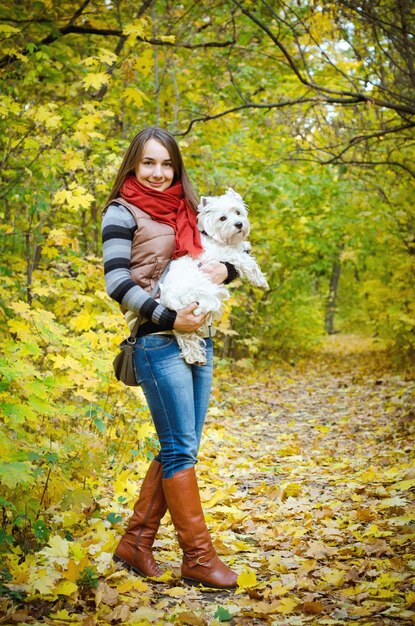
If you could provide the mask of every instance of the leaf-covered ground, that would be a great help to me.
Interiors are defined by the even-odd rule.
[[[166,516],[156,543],[158,561],[169,570],[164,582],[143,581],[111,563],[112,552],[122,529],[145,465],[124,467],[97,486],[102,517],[82,508],[63,518],[61,531],[50,538],[48,548],[8,564],[14,580],[7,585],[16,598],[0,600],[1,624],[129,624],[248,625],[299,626],[303,624],[369,626],[415,624],[415,475],[414,450],[415,384],[408,374],[394,372],[382,351],[356,337],[331,338],[314,358],[293,367],[273,367],[261,372],[235,367],[230,371],[218,373],[198,467],[208,525],[212,530],[217,551],[240,575],[236,593],[211,591],[185,587],[179,577],[180,556],[170,521]],[[19,592],[35,582],[37,592],[19,601]],[[120,495],[128,500],[120,507]]]

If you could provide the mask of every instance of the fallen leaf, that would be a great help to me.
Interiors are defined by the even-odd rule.
[[[104,581],[100,581],[96,590],[95,595],[95,603],[97,608],[101,603],[109,606],[113,606],[117,603],[119,594],[117,590],[111,587]]]

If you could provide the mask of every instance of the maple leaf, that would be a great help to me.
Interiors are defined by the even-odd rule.
[[[288,597],[283,597],[280,601],[277,608],[277,611],[285,615],[292,613],[297,607],[299,603],[296,599]]]
[[[46,128],[51,129],[55,128],[59,125],[61,121],[61,117],[53,113],[53,106],[49,105],[47,106],[40,106],[36,111],[33,116],[34,120],[40,124],[44,124]]]
[[[110,612],[105,616],[108,623],[126,623],[129,621],[130,613],[130,608],[128,604],[121,604],[117,606]]]
[[[31,571],[29,581],[29,586],[34,593],[36,591],[44,595],[48,595],[53,593],[57,581],[60,577],[60,573],[50,568],[33,568]]]
[[[138,89],[133,87],[127,87],[124,92],[123,96],[126,102],[134,104],[139,107],[143,106],[142,105],[144,100],[148,100],[144,93]]]
[[[54,535],[49,538],[48,545],[47,547],[43,548],[42,553],[50,559],[59,563],[66,563],[69,555],[69,544],[68,540],[64,539],[58,535]]]
[[[18,484],[26,485],[34,482],[34,477],[31,465],[29,462],[12,461],[10,462],[0,462],[0,482],[13,490]]]
[[[246,589],[254,587],[257,583],[256,574],[252,569],[246,569],[238,576],[237,581],[238,588],[242,589]]]
[[[111,66],[112,65],[116,62],[118,58],[116,54],[109,50],[104,48],[99,48],[99,51],[98,58],[101,62]]]
[[[104,581],[100,581],[96,590],[95,595],[95,603],[97,608],[101,602],[109,606],[113,606],[117,603],[119,594],[117,590],[111,587]]]
[[[0,32],[4,33],[6,36],[10,36],[18,33],[22,31],[21,30],[17,28],[7,24],[0,24]]]
[[[99,89],[100,87],[109,83],[109,75],[104,72],[98,72],[96,73],[91,73],[86,75],[83,80],[84,85],[85,89],[93,88],[94,89]]]
[[[64,581],[60,581],[56,586],[54,590],[54,594],[69,596],[76,592],[78,588],[77,584],[68,580]]]
[[[91,315],[86,309],[80,313],[72,318],[70,324],[73,329],[79,331],[88,330],[95,325],[96,319],[94,315]]]
[[[147,21],[142,18],[137,18],[132,22],[124,27],[123,32],[124,35],[132,36],[134,41],[135,37],[145,38],[146,34],[147,26]]]
[[[194,612],[192,611],[183,611],[176,614],[175,619],[176,623],[185,625],[186,626],[205,626],[205,621]]]
[[[227,609],[219,605],[214,615],[214,617],[218,619],[220,623],[221,622],[225,622],[230,621],[232,620],[232,616]]]
[[[136,579],[130,579],[125,582],[117,586],[117,590],[120,594],[129,592],[129,591],[133,590],[141,592],[146,592],[149,588],[148,584],[142,580]]]

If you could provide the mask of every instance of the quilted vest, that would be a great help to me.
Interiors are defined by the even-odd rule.
[[[133,238],[131,255],[130,268],[132,278],[137,284],[150,293],[160,277],[164,269],[171,258],[174,250],[175,242],[175,234],[174,230],[171,226],[160,223],[154,220],[146,213],[139,208],[122,198],[117,198],[113,201],[121,204],[127,208],[133,216],[137,225]]]

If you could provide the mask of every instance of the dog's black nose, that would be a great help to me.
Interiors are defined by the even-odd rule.
[[[243,226],[243,223],[241,222],[237,222],[236,224],[235,222],[235,227],[239,230],[241,230]]]

